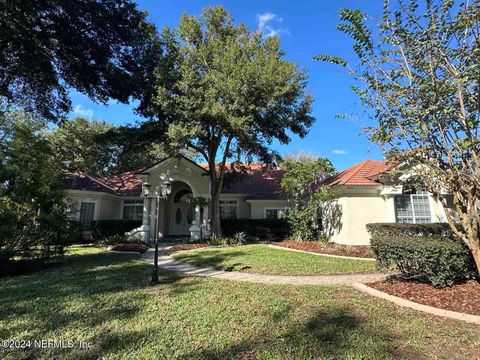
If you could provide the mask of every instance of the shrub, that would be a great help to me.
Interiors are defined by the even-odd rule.
[[[222,234],[227,237],[231,237],[240,232],[244,232],[247,237],[259,238],[260,240],[282,240],[288,238],[291,233],[291,229],[290,225],[286,219],[221,219]],[[263,236],[268,236],[267,239]]]
[[[212,246],[220,246],[229,245],[233,242],[232,238],[228,237],[219,237],[215,238],[212,238],[208,239],[208,244]]]
[[[244,232],[238,232],[233,236],[231,245],[237,246],[246,244],[246,233]]]
[[[120,235],[116,234],[118,235],[113,235],[99,240],[99,243],[103,245],[125,244],[136,243],[140,243],[131,237],[126,235]]]
[[[124,233],[132,230],[140,226],[141,226],[141,221],[133,220],[129,220],[118,219],[114,220],[100,220],[92,222],[92,236],[94,240],[100,240],[110,236],[117,235],[124,235]]]
[[[476,272],[474,261],[470,251],[463,242],[449,238],[434,236],[425,237],[409,236],[386,237],[374,236],[371,241],[371,247],[375,254],[379,266],[389,268],[394,264],[406,279],[414,279],[430,283],[437,287],[450,286],[475,276]]]
[[[368,231],[372,237],[412,236],[429,236],[452,237],[452,233],[449,224],[445,223],[414,224],[394,223],[372,223],[366,225]]]

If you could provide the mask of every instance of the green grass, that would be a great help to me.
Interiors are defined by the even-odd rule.
[[[231,271],[236,271],[277,275],[319,275],[342,274],[373,272],[376,271],[375,262],[370,261],[345,259],[314,255],[273,248],[267,246],[259,243],[259,245],[249,245],[234,247],[225,247],[205,248],[187,251],[183,251],[171,254],[174,258],[180,261],[204,267],[212,267],[218,269],[225,269]]]
[[[470,359],[476,356],[480,347],[480,329],[476,326],[429,316],[409,310],[398,308],[387,302],[367,297],[352,289],[344,287],[296,286],[271,286],[197,277],[179,277],[174,274],[161,272],[163,284],[155,287],[148,286],[152,268],[137,255],[108,254],[97,249],[84,249],[71,252],[62,265],[42,271],[17,277],[0,279],[0,339],[53,339],[74,340],[74,349],[0,349],[0,359],[44,358],[81,359],[101,358],[112,359],[152,359],[156,358],[199,359],[279,359],[319,358],[324,359],[407,359],[440,358]],[[76,348],[80,340],[93,343],[93,347],[87,351]]]

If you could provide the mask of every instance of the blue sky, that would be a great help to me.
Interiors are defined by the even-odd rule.
[[[312,60],[313,56],[320,54],[338,55],[354,62],[356,60],[351,48],[351,40],[345,35],[335,30],[339,20],[339,10],[344,7],[361,9],[369,15],[368,21],[375,22],[380,14],[383,1],[347,0],[247,0],[215,1],[200,0],[190,1],[166,0],[138,0],[138,7],[149,12],[149,20],[155,23],[159,29],[166,25],[175,27],[182,13],[199,14],[205,6],[222,4],[231,13],[237,23],[243,23],[253,30],[262,30],[265,35],[274,34],[279,36],[287,58],[306,68],[309,78],[309,88],[314,97],[313,115],[317,120],[304,140],[294,137],[289,145],[273,145],[283,155],[299,150],[330,158],[337,169],[342,169],[368,158],[382,159],[382,155],[377,145],[370,143],[366,136],[362,134],[362,126],[368,123],[356,96],[350,89],[353,80],[340,68]],[[133,112],[133,105],[123,105],[112,101],[106,106],[94,103],[80,93],[72,92],[73,116],[80,115],[90,118],[101,119],[114,124],[128,124],[142,119]],[[341,113],[350,114],[346,119],[339,119],[334,116]]]

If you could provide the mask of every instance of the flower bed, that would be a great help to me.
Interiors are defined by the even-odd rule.
[[[129,244],[119,244],[113,245],[109,247],[109,250],[114,251],[134,252],[138,252],[142,253],[148,250],[148,246],[144,244],[131,243]]]
[[[443,309],[476,315],[480,315],[480,283],[474,280],[471,280],[465,283],[456,285],[451,287],[437,288],[431,285],[423,283],[395,279],[393,280],[388,280],[367,284],[368,286],[391,295],[399,297],[418,303]]]
[[[369,246],[352,246],[342,245],[331,243],[325,243],[313,241],[303,241],[301,242],[288,240],[275,243],[274,246],[280,246],[293,249],[325,254],[334,255],[354,257],[365,258],[374,258],[374,255]]]
[[[201,248],[210,246],[206,243],[191,243],[189,244],[178,244],[171,247],[167,252],[168,254],[179,251],[191,250]]]

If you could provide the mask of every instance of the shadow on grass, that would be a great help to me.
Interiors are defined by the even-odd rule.
[[[115,319],[126,319],[134,317],[141,309],[142,300],[150,295],[146,290],[159,288],[150,286],[152,266],[141,260],[139,255],[98,253],[98,254],[67,255],[62,262],[55,267],[27,275],[11,277],[0,280],[0,319],[9,320],[8,333],[5,328],[0,333],[0,338],[8,338],[11,334],[25,330],[25,325],[15,321],[20,317],[28,318],[30,325],[29,332],[40,335],[48,331],[58,331],[75,323],[90,327]],[[187,291],[186,287],[196,285],[192,283],[176,283],[182,278],[176,274],[160,272],[162,285],[168,285],[170,297]]]
[[[229,261],[231,259],[237,259],[247,255],[248,256],[249,254],[240,250],[235,251],[223,252],[216,250],[209,249],[209,252],[200,251],[193,253],[180,253],[179,257],[174,257],[179,260],[179,261],[199,266],[200,267],[207,267],[227,271],[240,271],[244,270],[251,269],[251,267],[241,262],[237,262],[231,265],[225,266],[225,262]]]
[[[208,349],[197,351],[193,351],[180,357],[182,359],[234,359],[275,358],[316,358],[326,359],[363,358],[367,359],[414,358],[420,356],[409,349],[400,349],[392,344],[393,335],[385,328],[381,328],[355,315],[347,308],[334,306],[328,310],[317,312],[306,320],[281,332],[271,329],[266,333],[251,339],[233,343],[223,348]],[[275,323],[280,320],[276,315]],[[285,312],[284,316],[289,316]],[[281,329],[281,324],[277,325]]]

